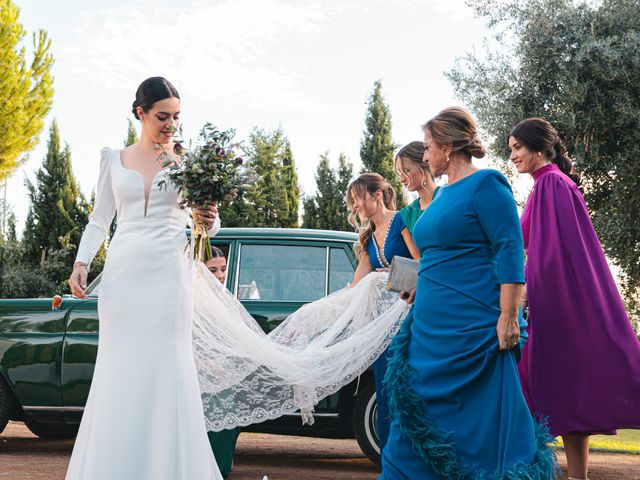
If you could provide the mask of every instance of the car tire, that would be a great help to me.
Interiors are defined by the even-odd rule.
[[[76,437],[78,432],[79,424],[55,423],[47,423],[35,422],[31,420],[25,420],[25,424],[32,433],[41,438],[46,439],[72,439]]]
[[[0,433],[4,430],[14,411],[15,407],[15,403],[12,392],[9,389],[2,378],[0,378]]]
[[[353,419],[353,428],[356,439],[363,453],[375,464],[380,465],[381,461],[379,442],[377,431],[377,408],[375,384],[372,377],[360,390],[357,395],[354,406]]]

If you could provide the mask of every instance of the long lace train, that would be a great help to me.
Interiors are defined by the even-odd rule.
[[[394,294],[384,289],[388,274],[375,272],[368,275],[353,288],[345,288],[299,309],[267,335],[242,305],[201,263],[194,270],[194,292],[193,345],[208,430],[216,431],[257,423],[300,410],[305,423],[313,423],[312,411],[315,404],[323,398],[335,392],[361,374],[386,348],[398,330],[409,307]]]

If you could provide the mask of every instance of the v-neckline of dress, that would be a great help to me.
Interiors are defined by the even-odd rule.
[[[137,175],[141,179],[143,183],[144,205],[144,209],[143,218],[147,218],[148,209],[152,187],[155,179],[159,174],[165,171],[163,167],[159,171],[154,174],[149,183],[149,187],[147,190],[147,185],[145,177],[137,170],[125,167],[123,163],[122,150],[118,150],[119,159],[118,163],[123,170],[131,172]]]
[[[394,216],[389,222],[382,246],[382,250],[379,248],[378,243],[375,237],[375,233],[372,233],[373,240],[377,258],[381,266],[385,268],[390,268],[390,265],[386,258],[384,254],[384,250],[386,247],[387,240],[392,226],[399,212],[395,212]]]

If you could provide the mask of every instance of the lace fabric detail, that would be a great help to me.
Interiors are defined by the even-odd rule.
[[[409,307],[394,293],[385,290],[388,273],[372,272],[352,288],[346,288],[302,307],[287,318],[269,334],[265,333],[237,299],[202,265],[198,264],[194,270],[193,348],[200,384],[207,429],[215,431],[258,423],[300,410],[304,423],[313,423],[312,408],[323,398],[334,393],[360,375],[386,348],[400,327]]]

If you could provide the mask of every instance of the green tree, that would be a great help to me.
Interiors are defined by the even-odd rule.
[[[297,226],[299,195],[295,165],[289,144],[283,131],[279,129],[270,132],[257,128],[250,133],[249,144],[244,148],[248,170],[255,175],[257,179],[244,194],[235,201],[220,205],[220,216],[225,226],[254,227],[284,227]]]
[[[495,156],[507,159],[506,136],[511,127],[525,117],[544,116],[558,129],[583,179],[583,192],[597,232],[607,254],[623,271],[623,289],[630,314],[638,322],[640,311],[638,286],[640,282],[640,164],[640,143],[637,138],[640,127],[640,63],[637,58],[640,47],[640,3],[634,0],[604,0],[600,2],[575,2],[568,0],[475,0],[469,2],[479,16],[487,19],[499,47],[486,46],[481,53],[473,52],[462,58],[448,75],[457,93],[471,108],[482,127],[494,140],[491,146]]]
[[[360,155],[363,166],[362,172],[375,172],[380,174],[392,184],[397,194],[398,207],[404,206],[404,194],[396,174],[394,166],[394,155],[395,145],[392,139],[392,127],[390,110],[382,94],[382,86],[381,81],[377,79],[368,100],[364,131],[360,146]]]
[[[12,242],[18,242],[17,236],[16,217],[14,213],[10,212],[7,217],[6,240]]]
[[[45,31],[41,30],[33,36],[33,58],[28,63],[25,48],[20,44],[26,33],[19,21],[19,10],[11,0],[0,0],[0,160],[0,181],[17,169],[21,161],[20,156],[35,147],[43,126],[43,120],[51,109],[53,96],[53,78],[50,71],[54,58],[49,54],[50,42]]]
[[[299,226],[299,216],[300,190],[295,162],[289,141],[287,139],[282,152],[282,169],[281,180],[286,197],[287,211],[286,220],[283,226],[294,228]]]
[[[331,169],[328,153],[321,155],[315,175],[316,187],[316,193],[304,199],[304,209],[303,228],[324,229],[343,231],[352,231],[353,227],[349,225],[348,220],[349,212],[346,203],[346,190],[353,174],[353,167],[344,154],[340,154],[338,170]]]
[[[47,153],[42,166],[37,172],[35,185],[28,180],[26,182],[31,203],[24,234],[26,260],[33,264],[40,264],[43,269],[50,253],[59,250],[68,250],[69,263],[71,262],[83,230],[88,220],[88,212],[89,206],[81,192],[73,174],[69,146],[62,147],[57,122],[53,121],[50,130]]]
[[[130,118],[128,120],[127,118],[128,124],[127,134],[124,142],[124,146],[126,147],[134,144],[138,142],[139,139],[137,131],[134,124]]]

